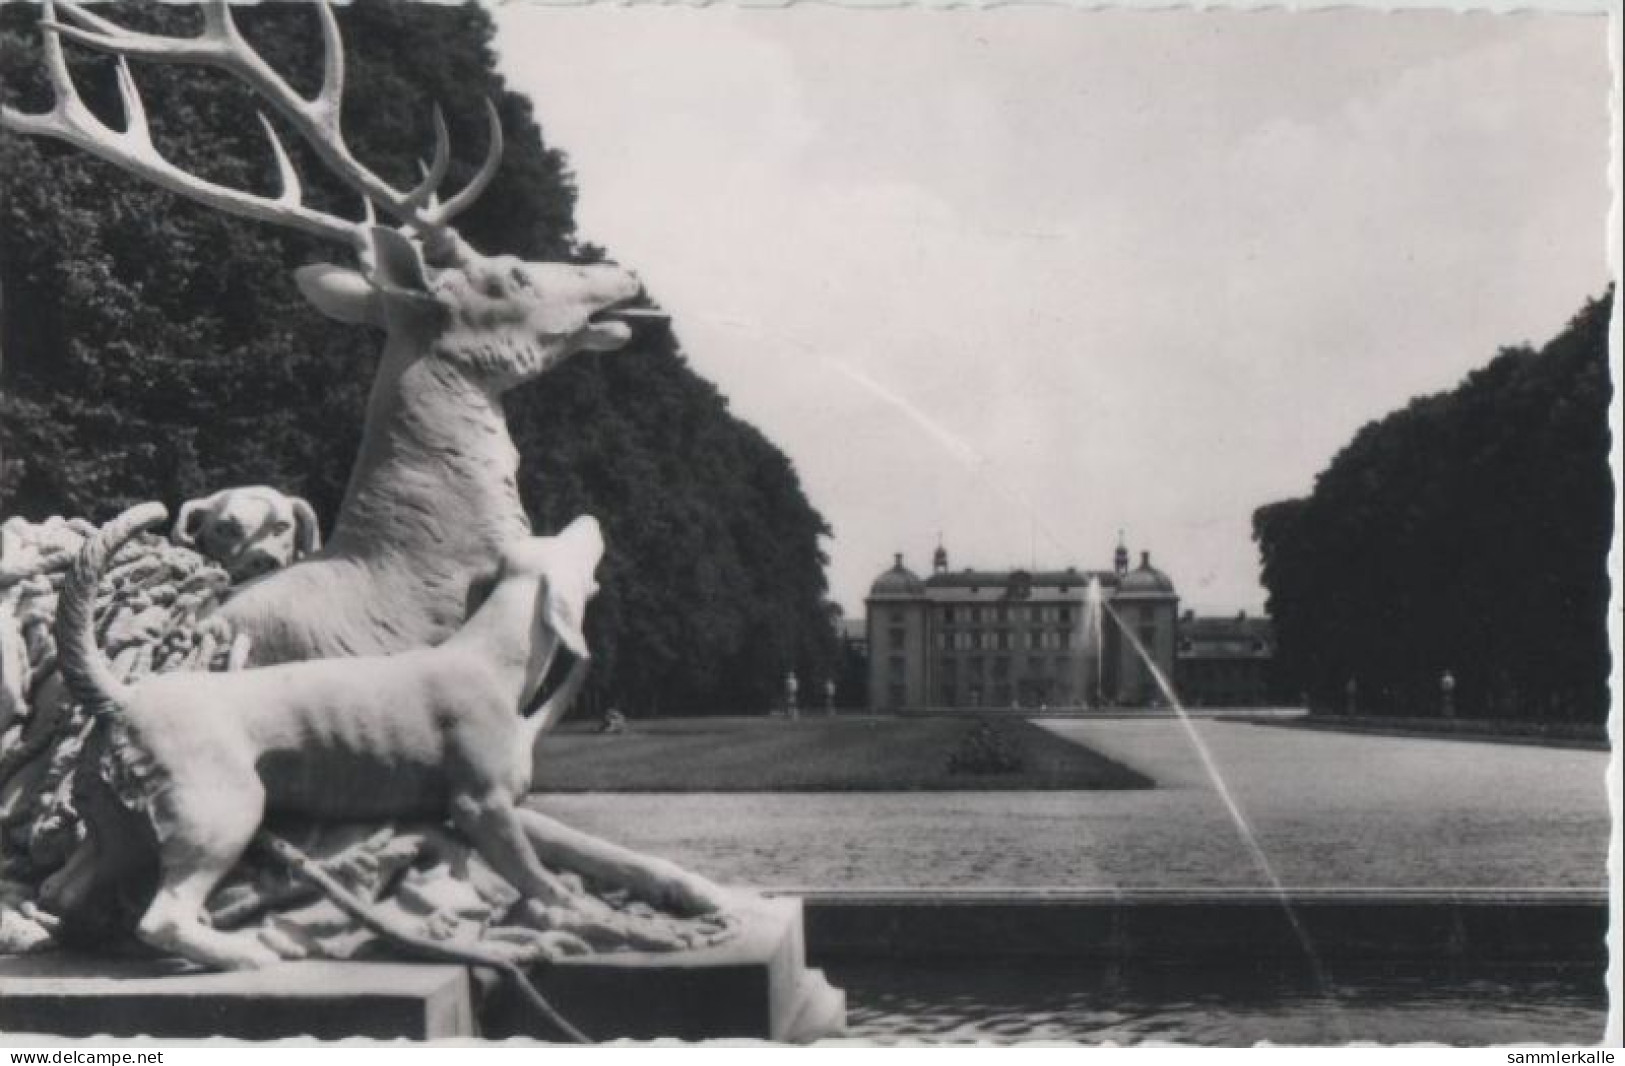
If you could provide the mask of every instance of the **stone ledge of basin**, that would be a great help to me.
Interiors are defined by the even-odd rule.
[[[1139,721],[1187,718],[1243,721],[1303,718],[1308,714],[1301,708],[1245,707],[1205,707],[1176,710],[1170,707],[1151,708],[1125,706],[1093,709],[1075,708],[975,708],[929,707],[902,708],[870,716],[875,717],[932,718],[997,718],[1001,717],[1046,720],[1056,719],[1067,720]]]
[[[1284,960],[1302,957],[1304,935],[1325,958],[1372,961],[1431,960],[1591,963],[1605,956],[1609,901],[1605,891],[1358,891],[1324,890],[1302,892],[1153,890],[1055,891],[868,891],[812,893],[804,897],[809,955],[816,961],[878,957],[967,960],[986,957],[1194,962],[1216,959]]]
[[[1424,739],[1457,740],[1602,751],[1610,750],[1610,742],[1603,724],[1545,723],[1523,719],[1496,719],[1380,716],[1376,715],[1345,715],[1327,712],[1319,712],[1289,716],[1232,712],[1227,720],[1270,726]]]
[[[810,906],[857,904],[893,904],[903,906],[926,906],[982,903],[1043,905],[1052,904],[1120,906],[1138,903],[1209,905],[1217,903],[1279,906],[1284,901],[1294,905],[1322,903],[1427,903],[1443,905],[1607,905],[1609,897],[1607,888],[1550,886],[1546,887],[1290,887],[1280,891],[1257,887],[1216,887],[1212,888],[1145,887],[1054,888],[1038,887],[984,888],[942,887],[813,888],[780,888],[769,891],[768,896],[800,898]]]

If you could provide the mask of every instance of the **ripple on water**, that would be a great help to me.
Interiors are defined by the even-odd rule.
[[[1330,993],[1317,989],[1307,973],[1252,969],[1220,972],[1195,967],[1147,967],[1135,970],[1048,966],[863,963],[828,966],[833,980],[848,991],[850,1036],[879,1040],[905,1038],[952,1042],[1058,1040],[1135,1043],[1151,1040],[1210,1045],[1244,1045],[1264,1041],[1292,1044],[1335,1044],[1351,1039],[1389,1043],[1424,1041],[1468,1045],[1521,1042],[1589,1044],[1601,1039],[1607,998],[1600,967],[1547,966],[1468,971],[1423,967],[1352,968],[1333,973]]]

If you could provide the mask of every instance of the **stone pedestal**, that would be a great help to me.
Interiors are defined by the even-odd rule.
[[[50,954],[0,959],[0,1032],[84,1037],[99,1034],[180,1039],[218,1036],[257,1040],[302,1037],[331,1040],[349,1037],[434,1039],[521,1036],[553,1037],[490,972],[435,963],[298,962],[250,972],[201,973],[169,960]],[[684,1039],[755,1038],[800,1042],[840,1034],[844,1028],[845,996],[807,966],[800,900],[753,901],[739,933],[722,945],[683,953],[618,954],[542,967],[533,975],[539,989],[564,1016],[596,1040],[671,1037]]]
[[[332,1040],[352,1036],[430,1040],[477,1035],[470,979],[462,966],[400,963],[294,962],[258,971],[215,973],[188,971],[171,960],[114,958],[84,955],[50,954],[0,959],[0,1032],[72,1036],[111,1035],[182,1039],[220,1036],[256,1040],[303,1037]]]
[[[570,960],[536,970],[532,979],[553,1006],[594,1040],[672,1038],[688,1039],[755,1038],[797,1043],[842,1034],[845,1022],[845,993],[830,986],[821,971],[807,969],[802,908],[800,899],[753,900],[737,935],[717,946],[680,953],[619,954]],[[510,991],[481,975],[483,1030],[492,1037],[547,1034],[523,1010]]]

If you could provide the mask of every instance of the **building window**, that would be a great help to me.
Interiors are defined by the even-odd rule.
[[[1062,630],[1057,633],[1059,648],[1068,650],[1071,646],[1071,632],[1068,630]]]
[[[905,677],[906,671],[906,660],[901,656],[891,656],[888,661],[890,677],[895,680],[900,680]]]
[[[891,706],[896,707],[902,707],[905,702],[905,685],[895,682],[889,686],[889,701]]]
[[[950,647],[950,634],[938,631],[935,635],[935,645],[938,649],[945,650]]]
[[[972,607],[968,610],[971,623],[980,623],[983,618],[983,613],[981,607]]]
[[[893,625],[903,625],[905,620],[904,614],[901,610],[893,609],[889,613],[889,622]]]
[[[995,679],[1008,679],[1010,672],[1010,660],[1008,656],[996,656],[993,660],[992,672]]]
[[[1058,608],[1058,621],[1064,625],[1071,625],[1071,611],[1069,606],[1062,606]]]
[[[892,650],[902,650],[905,646],[906,639],[905,630],[899,627],[894,627],[889,630],[889,645]]]
[[[951,625],[955,624],[955,608],[951,606],[946,606],[942,608],[941,617],[944,624]]]

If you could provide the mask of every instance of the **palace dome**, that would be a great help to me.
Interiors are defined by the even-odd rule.
[[[897,553],[893,567],[881,574],[872,584],[870,594],[875,597],[888,596],[919,596],[924,594],[925,586],[921,579],[903,565],[902,553]]]
[[[1163,572],[1151,566],[1149,552],[1142,552],[1141,563],[1139,567],[1123,575],[1118,586],[1118,594],[1171,594],[1175,591],[1172,580]]]

